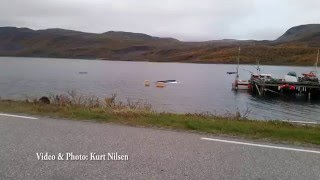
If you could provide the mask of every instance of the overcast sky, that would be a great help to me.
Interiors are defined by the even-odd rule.
[[[198,41],[218,39],[261,39],[271,40],[276,38],[282,34],[290,27],[303,24],[320,23],[320,0],[0,0],[0,26],[7,26],[28,27],[34,29],[61,28],[100,33],[112,30],[119,31],[141,32],[155,36],[167,37],[171,37],[186,41]]]

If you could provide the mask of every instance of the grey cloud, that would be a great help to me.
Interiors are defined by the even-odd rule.
[[[41,29],[57,27],[92,32],[103,32],[111,30],[129,31],[146,33],[156,36],[169,36],[183,40],[194,41],[229,38],[240,39],[274,39],[291,26],[308,23],[316,23],[320,21],[320,13],[318,13],[320,5],[320,1],[316,0],[305,0],[304,2],[296,0],[284,0],[282,1],[270,0],[174,0],[93,0],[1,0],[0,9],[0,26],[9,26],[28,27],[36,29]]]

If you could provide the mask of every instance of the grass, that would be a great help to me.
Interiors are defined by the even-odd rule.
[[[98,99],[90,98],[66,98],[63,100],[62,96],[58,97],[50,104],[44,104],[37,101],[32,102],[28,101],[22,101],[0,100],[0,111],[8,113],[24,113],[32,115],[37,115],[58,118],[63,118],[81,120],[93,120],[103,122],[109,122],[134,126],[155,127],[191,131],[237,136],[254,139],[263,139],[276,142],[283,142],[305,144],[311,144],[320,145],[320,126],[316,126],[296,125],[285,122],[277,121],[264,121],[250,120],[236,116],[221,116],[209,114],[185,114],[161,113],[152,111],[149,105],[130,101],[126,104],[121,102],[116,103],[114,94],[113,98],[106,98],[102,104]]]

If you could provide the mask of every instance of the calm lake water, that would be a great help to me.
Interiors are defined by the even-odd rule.
[[[236,93],[231,90],[231,84],[234,79],[234,75],[227,75],[226,72],[235,70],[235,65],[227,65],[172,63],[131,62],[111,61],[89,60],[54,59],[44,58],[28,58],[0,57],[0,97],[5,98],[11,98],[24,99],[27,97],[39,97],[44,95],[65,93],[70,90],[75,90],[79,93],[85,95],[94,95],[100,97],[106,97],[115,92],[121,100],[125,100],[129,98],[133,100],[143,100],[148,102],[158,111],[164,111],[184,113],[185,112],[203,112],[208,111],[223,114],[227,112],[235,112],[236,110],[243,111],[248,108],[251,112],[249,117],[265,120],[270,119],[310,121],[316,121],[320,122],[320,102],[309,102],[302,100],[293,100],[287,101],[279,99],[270,99],[254,97],[245,92]],[[283,78],[286,73],[293,70],[299,74],[310,71],[313,67],[261,66],[262,73],[271,73],[274,77]],[[153,82],[168,79],[175,79],[182,83],[176,84],[170,84],[164,88],[156,88],[153,84],[149,87],[145,87],[143,83],[145,79]],[[243,79],[248,79],[250,75],[248,71],[242,70],[240,76]],[[249,65],[245,65],[240,68],[252,71],[255,71],[254,67]],[[79,72],[89,72],[86,74],[79,74]]]

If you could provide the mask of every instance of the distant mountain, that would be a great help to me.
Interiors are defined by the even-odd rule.
[[[151,36],[146,34],[117,31],[111,31],[99,34],[97,33],[90,33],[56,28],[52,29],[38,30],[34,30],[27,28],[5,27],[0,27],[0,56],[46,57],[65,58],[100,59],[135,61],[179,62],[206,63],[235,63],[238,47],[241,46],[241,63],[255,63],[258,58],[262,64],[312,65],[316,55],[316,49],[320,47],[320,24],[313,24],[294,27],[290,29],[283,35],[274,41],[238,40],[232,39],[216,40],[201,42],[183,42],[173,38],[164,38]]]
[[[0,27],[0,55],[5,56],[21,56],[44,57],[54,57],[77,58],[95,58],[127,60],[133,58],[132,57],[160,46],[166,47],[179,42],[178,40],[171,38],[166,38],[154,37],[140,33],[120,32],[110,31],[102,34],[90,33],[61,29],[32,30],[27,28],[5,27]]]
[[[293,27],[288,30],[281,36],[275,41],[280,42],[320,42],[320,24],[309,24],[307,25],[302,25]]]
[[[57,28],[50,28],[52,29],[39,30],[34,32],[36,32],[46,34],[50,34],[64,36],[69,36],[82,35],[86,34],[86,33],[78,31],[70,30],[63,29]]]
[[[109,38],[123,40],[131,40],[150,41],[161,40],[165,40],[174,42],[178,42],[178,40],[173,38],[164,38],[154,37],[146,34],[140,33],[125,32],[121,31],[109,31],[102,34],[104,35],[104,36]]]

